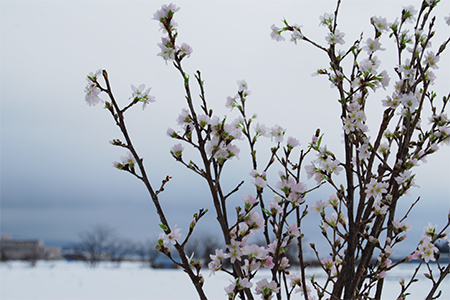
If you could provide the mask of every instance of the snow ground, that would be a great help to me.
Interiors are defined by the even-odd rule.
[[[38,262],[37,267],[31,268],[27,262],[0,263],[0,299],[4,300],[23,299],[35,299],[56,300],[81,299],[85,300],[98,299],[168,299],[172,300],[183,299],[198,299],[196,292],[186,275],[181,270],[158,270],[141,267],[141,263],[124,262],[119,269],[106,263],[93,270],[82,263],[61,261],[55,262]],[[205,282],[205,290],[209,299],[226,299],[223,287],[229,284],[229,276],[223,273],[218,273],[214,276],[209,277],[209,270],[204,270]],[[386,288],[383,299],[396,299],[399,291],[398,278],[412,273],[414,265],[405,265],[391,271],[388,276],[385,284]],[[420,280],[410,291],[412,295],[406,299],[414,300],[424,299],[429,285],[421,274]],[[443,293],[440,299],[450,299],[450,278],[447,278],[441,286]],[[259,272],[255,282],[265,277],[270,278],[268,271]],[[292,299],[301,299],[299,293]],[[320,275],[315,278],[321,280]]]

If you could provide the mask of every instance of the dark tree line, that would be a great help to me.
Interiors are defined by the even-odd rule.
[[[117,268],[125,260],[141,261],[144,267],[162,268],[168,266],[173,267],[172,263],[166,262],[165,257],[155,248],[157,244],[157,238],[137,242],[119,237],[114,229],[105,225],[96,225],[90,229],[79,233],[78,236],[79,241],[64,248],[64,257],[68,259],[85,261],[89,267],[96,268],[100,262],[108,261],[113,262]],[[214,253],[215,249],[223,247],[212,234],[203,233],[193,237],[193,241],[187,246],[187,253],[194,253],[195,260],[199,259],[206,267],[210,260],[210,255]]]

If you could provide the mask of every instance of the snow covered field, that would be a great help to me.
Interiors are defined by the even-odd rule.
[[[4,300],[17,299],[43,299],[47,300],[80,299],[88,300],[94,299],[198,299],[195,289],[191,285],[188,277],[181,270],[157,270],[146,268],[142,268],[140,263],[123,263],[120,268],[115,268],[106,263],[95,269],[89,269],[82,263],[60,261],[56,262],[39,262],[35,268],[31,268],[27,262],[0,263],[0,299]],[[209,299],[226,299],[223,287],[229,284],[227,275],[218,273],[214,276],[209,277],[209,270],[203,270],[206,278],[205,289]],[[399,291],[398,279],[402,276],[412,273],[414,265],[405,265],[391,271],[387,278],[385,291],[383,299],[396,299]],[[412,296],[406,299],[416,300],[424,298],[428,290],[429,284],[421,274],[420,281],[410,291]],[[450,299],[450,277],[441,286],[443,293],[440,299]],[[265,277],[270,279],[269,272],[260,272],[255,282]],[[298,293],[294,299],[302,299]],[[321,277],[315,276],[320,281]]]

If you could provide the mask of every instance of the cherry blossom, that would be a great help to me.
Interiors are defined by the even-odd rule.
[[[397,232],[409,231],[411,229],[411,225],[408,223],[404,222],[400,222],[400,221],[401,220],[397,219],[393,221],[394,230]]]
[[[261,174],[259,174],[256,170],[252,170],[249,175],[254,178],[251,181],[251,183],[260,189],[264,188],[267,186],[267,182],[266,173],[264,172]]]
[[[167,63],[167,61],[171,61],[175,59],[175,56],[176,50],[174,46],[168,38],[164,37],[161,38],[162,42],[160,43],[158,43],[159,48],[160,46],[161,52],[156,55],[161,56]]]
[[[322,266],[326,269],[330,270],[335,264],[335,263],[331,257],[327,257],[321,260],[321,262]]]
[[[403,12],[402,19],[410,23],[416,22],[415,21],[416,19],[414,15],[418,12],[417,11],[414,7],[413,5],[408,5],[410,6],[403,7]]]
[[[320,25],[323,26],[327,27],[332,25],[334,19],[334,15],[329,13],[323,13],[325,14],[319,17],[320,21]]]
[[[429,222],[427,227],[426,225],[423,229],[423,232],[422,237],[428,237],[433,238],[437,235],[436,233],[437,225],[434,225],[434,226],[430,223]]]
[[[386,18],[382,17],[373,16],[371,19],[371,22],[377,29],[378,30],[382,32],[385,32],[389,31],[389,23],[388,23]]]
[[[237,104],[238,96],[237,95],[233,97],[229,96],[226,98],[226,102],[225,107],[230,109],[230,112],[235,106],[236,108]]]
[[[362,47],[363,50],[367,51],[367,54],[370,55],[374,53],[376,51],[384,51],[385,49],[386,48],[381,48],[381,44],[379,40],[379,38],[374,39],[368,38],[366,41],[366,46]]]
[[[278,268],[280,269],[278,270],[283,270],[287,269],[290,265],[289,263],[289,259],[286,257],[282,257],[281,261]]]
[[[236,286],[238,290],[239,291],[240,291],[246,288],[251,288],[253,285],[249,280],[248,278],[237,278],[236,281]]]
[[[262,260],[266,258],[268,254],[268,251],[264,247],[256,245],[257,244],[253,244],[251,245],[246,245],[243,249],[243,253],[244,255],[248,255],[249,259],[255,259]]]
[[[143,108],[143,110],[147,107],[145,106],[151,102],[155,102],[156,101],[154,96],[150,96],[149,93],[151,89],[152,88],[148,88],[148,89],[144,91],[145,87],[145,84],[141,84],[137,89],[133,84],[131,84],[131,88],[133,92],[131,97],[137,101],[139,101],[143,102],[142,110]]]
[[[289,228],[288,230],[289,236],[296,238],[298,238],[300,235],[300,230],[297,225],[298,224],[293,223],[288,226]]]
[[[182,44],[178,49],[180,52],[182,58],[186,57],[190,57],[190,56],[192,53],[193,52],[192,47],[185,43],[182,43]]]
[[[296,184],[295,182],[290,184],[290,193],[288,197],[288,200],[293,204],[291,205],[297,206],[305,202],[304,195],[304,194],[307,190],[307,185],[301,182],[297,183]]]
[[[400,103],[401,103],[399,94],[395,92],[392,94],[392,98],[388,96],[384,99],[382,101],[383,106],[388,107],[395,109],[395,108],[399,107]]]
[[[272,199],[269,203],[269,211],[273,214],[271,215],[281,214],[283,210],[282,209],[278,202],[276,200]]]
[[[313,214],[317,214],[320,213],[320,214],[324,213],[325,206],[326,207],[330,206],[329,205],[327,202],[323,202],[321,199],[311,206],[313,213]]]
[[[276,143],[279,143],[283,141],[283,139],[286,129],[285,129],[278,125],[276,125],[270,129],[270,135],[272,140],[274,139]]]
[[[86,103],[90,106],[94,106],[98,104],[99,102],[103,102],[102,101],[98,96],[101,92],[101,90],[97,87],[97,83],[96,82],[88,81],[88,82],[85,88],[85,94],[86,92],[85,99]]]
[[[271,28],[272,31],[271,31],[270,35],[273,40],[280,41],[284,41],[285,39],[281,34],[282,29],[277,27],[273,24],[270,28]]]
[[[380,82],[383,89],[385,89],[389,86],[390,80],[391,79],[389,75],[386,70],[384,70],[377,76],[380,78],[379,81]]]
[[[303,39],[304,37],[305,36],[301,33],[300,28],[299,26],[294,26],[294,30],[292,32],[290,41],[295,42],[293,43],[297,44],[297,41]]]
[[[175,245],[176,241],[181,238],[181,232],[180,234],[181,228],[177,228],[177,225],[175,225],[172,231],[169,234],[165,234],[159,235],[164,238],[163,239],[165,244],[171,243]]]
[[[123,164],[124,165],[128,165],[132,168],[136,163],[136,161],[134,157],[131,152],[128,152],[125,156],[121,156],[120,158]]]
[[[253,195],[249,194],[246,194],[242,196],[242,198],[245,204],[245,209],[249,209],[255,204],[259,202]]]
[[[410,111],[414,111],[417,107],[419,104],[418,98],[416,94],[412,92],[410,92],[406,94],[402,94],[400,100],[404,107],[410,110]]]
[[[340,201],[336,193],[333,193],[329,195],[327,200],[325,204],[326,207],[334,207],[332,208],[337,209],[338,205],[339,205]]]
[[[431,68],[434,69],[438,69],[437,63],[439,60],[440,59],[438,55],[437,57],[432,51],[428,51],[424,58],[424,62]]]
[[[225,291],[228,297],[228,299],[234,299],[235,293],[234,291],[236,286],[235,282],[232,282],[231,284],[224,288]]]
[[[341,32],[339,31],[341,30],[336,29],[334,33],[332,32],[329,33],[325,38],[327,42],[331,45],[338,44],[344,44],[345,42],[343,38],[345,35],[345,33]]]
[[[358,155],[360,160],[364,160],[369,158],[371,153],[370,150],[370,146],[367,144],[363,144],[356,150],[358,151]]]
[[[431,242],[431,238],[427,236],[423,237],[417,248],[417,249],[413,255],[413,258],[419,258],[423,259],[428,264],[430,260],[435,261],[436,260],[435,255],[439,252],[438,248],[434,246],[435,245]]]
[[[288,149],[292,150],[294,148],[300,145],[300,143],[296,138],[292,137],[288,137],[287,141],[287,145]]]
[[[171,3],[168,5],[162,5],[161,9],[154,13],[153,18],[151,19],[156,20],[162,23],[166,22],[167,18],[172,18],[174,13],[180,10],[180,8],[175,5]]]
[[[230,245],[227,245],[227,249],[229,250],[231,263],[233,263],[237,260],[241,261],[241,255],[242,257],[243,253],[241,246],[241,242],[235,241],[237,240],[232,239]]]
[[[381,201],[378,200],[375,204],[374,207],[374,211],[375,215],[385,215],[387,213],[388,207],[387,205],[383,205]]]
[[[248,85],[245,80],[238,80],[237,83],[239,87],[238,86],[238,91],[242,93],[246,96],[246,95],[250,95],[251,93],[252,92],[248,90]]]
[[[268,130],[264,124],[257,123],[254,128],[254,129],[257,134],[258,135],[263,136],[267,136],[268,134]]]
[[[376,198],[378,197],[382,197],[382,194],[387,193],[387,189],[386,189],[389,185],[388,183],[384,182],[379,182],[374,178],[372,178],[370,182],[366,185],[366,189],[365,192],[367,197],[372,197]]]
[[[301,274],[297,272],[298,273],[294,273],[289,276],[291,287],[296,287],[296,286],[300,287],[301,285],[302,279]],[[300,292],[300,290],[296,290],[295,293]]]
[[[182,155],[182,153],[184,150],[184,148],[181,143],[178,143],[171,148],[170,153],[177,159],[181,159]]]
[[[271,299],[273,295],[271,294],[274,293],[278,293],[280,288],[277,285],[275,281],[268,282],[268,280],[264,278],[256,283],[256,288],[255,290],[256,294],[261,294],[263,300],[264,299]]]
[[[245,223],[250,227],[248,228],[253,229],[257,232],[261,231],[263,229],[265,222],[265,221],[253,208],[245,218]]]
[[[181,113],[177,118],[176,120],[178,124],[186,130],[189,128],[191,130],[193,129],[193,125],[191,117],[188,109],[184,108],[183,108]]]

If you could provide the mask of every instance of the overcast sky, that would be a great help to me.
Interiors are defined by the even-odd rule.
[[[87,73],[103,68],[108,71],[114,93],[121,104],[126,105],[131,93],[130,85],[146,84],[158,101],[149,105],[145,111],[136,106],[127,116],[128,125],[138,151],[144,160],[155,188],[167,174],[174,177],[160,198],[172,226],[178,224],[184,234],[193,214],[201,207],[212,208],[205,183],[171,158],[169,150],[175,142],[165,135],[168,127],[176,128],[176,118],[185,104],[182,81],[176,70],[156,55],[162,33],[152,15],[165,1],[1,1],[1,234],[10,234],[15,238],[41,238],[45,241],[72,241],[77,239],[77,233],[97,224],[106,224],[116,229],[121,236],[137,240],[156,237],[159,231],[157,216],[144,186],[130,175],[112,168],[112,163],[126,153],[123,149],[111,146],[108,141],[121,136],[108,112],[100,106],[88,107],[83,99]],[[270,39],[270,25],[282,26],[281,19],[301,25],[305,35],[325,46],[326,29],[318,26],[320,14],[334,12],[336,1],[174,1],[182,9],[174,16],[179,28],[179,42],[187,42],[194,50],[192,56],[184,61],[185,70],[190,74],[201,69],[210,106],[219,115],[238,116],[224,107],[226,97],[236,95],[238,80],[245,79],[252,93],[248,101],[248,111],[258,113],[258,122],[271,126],[278,124],[287,129],[287,135],[297,137],[305,147],[317,127],[325,134],[324,143],[338,155],[342,153],[339,108],[334,91],[325,77],[310,77],[316,69],[328,67],[325,54],[304,43],[276,42]],[[403,212],[420,194],[422,201],[410,216],[416,241],[429,221],[442,226],[449,210],[450,188],[450,172],[449,147],[445,147],[419,168],[416,182],[419,186],[402,204]],[[343,1],[339,22],[347,47],[365,30],[365,37],[374,37],[369,20],[371,16],[386,16],[390,22],[400,15],[402,7],[411,4],[419,7],[421,1]],[[231,189],[244,178],[247,183],[231,205],[238,205],[243,193],[253,191],[247,174],[251,169],[248,152],[242,142],[240,159],[229,163],[225,183]],[[392,93],[392,89],[380,91],[369,100],[368,123],[374,136],[381,117],[381,100]],[[449,51],[439,61],[438,80],[433,88],[440,98],[449,91]],[[435,49],[450,33],[442,18],[450,12],[450,3],[443,0],[437,13]],[[394,51],[386,51],[379,55],[392,78],[396,57]],[[198,229],[216,228],[212,209]],[[267,159],[269,146],[273,145],[268,138],[258,148],[261,160]],[[326,200],[329,191],[314,193],[308,201]],[[305,226],[305,230],[317,230],[317,222],[312,216]],[[382,46],[392,50],[393,40],[383,36]]]

